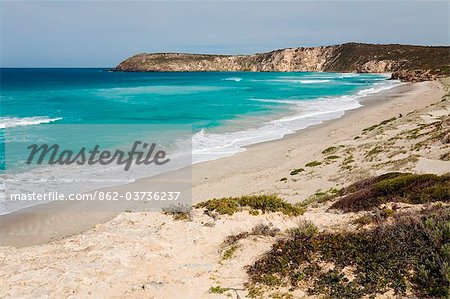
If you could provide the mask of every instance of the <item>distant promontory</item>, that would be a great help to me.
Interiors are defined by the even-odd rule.
[[[392,44],[375,44],[347,43],[338,45],[318,47],[304,47],[280,49],[265,53],[260,53],[249,55],[219,55],[172,53],[143,53],[135,55],[121,62],[114,70],[128,72],[174,72],[223,71],[284,72],[302,71],[333,72],[381,73],[392,72],[392,79],[399,79],[413,82],[417,81],[434,80],[440,77],[450,76],[450,46],[419,46]]]

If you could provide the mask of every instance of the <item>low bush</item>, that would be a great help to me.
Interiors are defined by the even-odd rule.
[[[231,247],[224,251],[223,256],[223,260],[231,259],[232,258],[239,247],[238,245],[232,245]]]
[[[224,288],[220,286],[214,286],[216,287],[211,287],[209,291],[210,293],[217,294],[222,294],[230,290],[229,288]]]
[[[338,209],[347,212],[354,212],[371,209],[387,202],[402,202],[412,204],[421,204],[439,201],[446,202],[450,202],[450,175],[445,175],[439,176],[432,174],[421,174],[399,173],[394,172],[361,181],[341,190],[340,195],[344,195],[340,199],[331,205],[330,209]]]
[[[303,207],[307,207],[313,204],[317,204],[324,203],[333,199],[337,196],[339,195],[340,191],[334,188],[332,188],[324,192],[318,191],[314,194],[303,201],[297,204],[298,206]]]
[[[360,298],[366,296],[370,297],[392,290],[398,295],[406,295],[408,291],[421,298],[448,298],[450,292],[450,209],[439,207],[425,210],[421,212],[395,214],[393,222],[384,222],[369,230],[363,229],[333,233],[327,232],[320,232],[311,224],[305,224],[292,231],[289,238],[280,240],[264,255],[247,269],[250,279],[249,288],[261,285],[273,286],[275,282],[280,287],[294,289],[307,286],[309,295],[323,295],[333,298]],[[345,269],[352,269],[350,277]]]
[[[275,195],[250,195],[252,196],[232,197],[217,199],[213,199],[197,204],[195,208],[203,208],[210,212],[214,211],[222,215],[227,214],[232,215],[236,212],[243,210],[248,210],[252,211],[259,210],[263,213],[270,212],[280,212],[286,215],[293,216],[297,216],[303,214],[304,210],[303,208],[290,204],[281,198]]]
[[[326,160],[335,160],[340,158],[341,157],[336,155],[333,155],[325,157]]]
[[[369,132],[377,128],[387,124],[395,120],[396,118],[397,117],[392,117],[392,118],[385,120],[379,123],[380,124],[373,125],[367,128],[363,129],[363,134],[367,132]]]
[[[330,154],[336,153],[339,149],[339,147],[332,146],[330,147],[329,147],[323,150],[321,153],[325,155]]]
[[[298,168],[300,169],[295,169],[290,172],[290,175],[296,175],[300,173],[306,171],[302,168]]]
[[[173,219],[176,220],[190,220],[192,219],[191,212],[192,208],[190,206],[180,205],[174,205],[163,209],[163,213],[167,215],[172,215]]]
[[[258,224],[250,231],[242,232],[238,234],[228,236],[223,242],[223,246],[229,246],[237,244],[240,240],[244,239],[250,236],[269,236],[274,237],[278,232],[279,234],[280,229],[264,224]]]
[[[313,167],[318,166],[322,164],[322,162],[316,161],[312,161],[307,163],[306,162],[305,167]]]

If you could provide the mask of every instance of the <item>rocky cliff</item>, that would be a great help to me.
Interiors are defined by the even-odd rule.
[[[450,75],[450,47],[435,47],[400,45],[395,44],[383,45],[352,43],[322,47],[300,48],[291,48],[276,50],[271,52],[248,55],[216,55],[194,54],[172,53],[138,54],[123,61],[114,69],[115,71],[136,72],[181,71],[279,71],[283,72],[294,71],[357,72],[372,73],[393,72],[392,77],[408,81],[416,81],[431,80],[441,77]]]

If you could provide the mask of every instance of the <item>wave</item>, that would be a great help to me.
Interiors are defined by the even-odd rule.
[[[175,95],[192,94],[206,92],[217,91],[227,89],[227,87],[211,86],[201,86],[189,85],[183,86],[161,85],[151,85],[149,86],[120,87],[103,88],[95,89],[94,88],[93,92],[102,96],[106,97],[111,96],[117,98],[126,95],[156,94],[165,95]]]
[[[311,79],[309,80],[299,80],[299,83],[306,84],[322,83],[326,83],[331,81],[332,80],[324,79]]]
[[[338,74],[338,78],[351,78],[360,76],[360,74],[356,73],[336,73],[337,76]]]
[[[238,77],[232,77],[228,78],[222,79],[224,81],[233,81],[238,82],[242,80],[242,78]]]
[[[327,83],[333,80],[327,79],[291,79],[288,77],[284,77],[286,78],[274,79],[264,79],[262,80],[258,79],[254,79],[250,81],[261,82],[271,82],[290,83],[311,84],[322,83]]]
[[[341,96],[332,98],[319,98],[312,100],[256,99],[250,99],[253,101],[278,103],[287,105],[294,111],[293,115],[287,116],[274,120],[266,122],[261,126],[256,128],[251,128],[234,132],[220,133],[211,133],[204,129],[195,134],[192,139],[192,159],[193,163],[197,163],[225,157],[244,151],[246,146],[257,143],[280,139],[287,135],[310,126],[322,123],[328,120],[338,118],[344,115],[345,111],[351,110],[361,107],[360,99],[373,94],[390,89],[400,84],[396,82],[392,82],[384,85],[379,85],[361,90],[354,94]]]
[[[0,117],[0,128],[11,127],[26,126],[33,125],[37,125],[41,124],[54,122],[62,119],[61,117],[57,118],[51,118],[43,116],[37,116],[35,117],[25,117],[21,118],[17,117]]]

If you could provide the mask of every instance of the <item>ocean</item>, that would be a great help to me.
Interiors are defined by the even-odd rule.
[[[248,145],[280,138],[303,128],[342,116],[345,111],[361,107],[359,100],[368,95],[397,86],[400,82],[388,80],[385,75],[375,74],[323,73],[311,72],[264,72],[260,73],[246,72],[142,73],[132,73],[112,72],[107,69],[95,68],[37,69],[1,69],[0,104],[1,109],[0,124],[0,138],[4,146],[5,140],[5,125],[16,139],[26,140],[27,136],[38,129],[42,131],[59,124],[84,125],[149,125],[156,125],[169,135],[174,127],[187,125],[191,130],[188,137],[192,145],[192,164],[232,155],[244,150]],[[0,152],[0,167],[5,168],[5,151],[3,145]],[[20,168],[20,163],[6,163],[11,168]],[[99,130],[97,134],[109,134],[106,130]],[[95,133],[86,138],[96,139]]]

